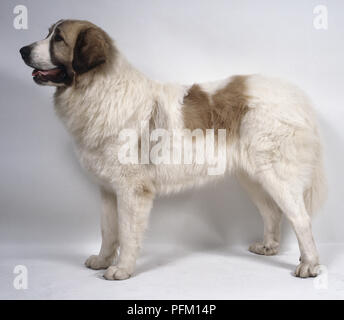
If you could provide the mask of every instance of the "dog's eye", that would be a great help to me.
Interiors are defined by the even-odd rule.
[[[61,35],[57,34],[54,36],[54,41],[59,42],[59,41],[63,41],[63,37],[62,39]]]

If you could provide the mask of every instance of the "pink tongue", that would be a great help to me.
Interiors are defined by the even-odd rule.
[[[47,70],[39,70],[35,69],[32,73],[33,76],[40,75],[46,76],[47,75],[56,75],[60,70],[57,68],[53,69]]]

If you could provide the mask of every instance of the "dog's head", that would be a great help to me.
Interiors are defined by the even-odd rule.
[[[72,20],[60,20],[49,28],[49,32],[46,38],[33,43],[20,49],[21,56],[26,64],[34,69],[32,73],[34,81],[39,84],[57,86],[67,86],[71,84],[74,78],[82,75],[90,71],[95,71],[103,66],[113,58],[114,52],[112,41],[108,35],[101,29],[88,21]]]

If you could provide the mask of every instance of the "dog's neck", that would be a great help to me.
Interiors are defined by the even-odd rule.
[[[64,88],[57,88],[54,98],[56,111],[68,129],[75,139],[76,143],[88,148],[96,148],[107,139],[112,138],[116,138],[120,130],[124,128],[131,128],[138,129],[140,124],[137,119],[149,121],[153,111],[157,104],[165,104],[158,100],[164,100],[163,96],[169,95],[172,93],[166,91],[166,86],[149,79],[128,63],[121,53],[118,53],[115,60],[112,64],[103,65],[100,70],[95,70],[85,74],[78,78],[72,86]],[[172,94],[179,95],[179,87],[176,88]]]

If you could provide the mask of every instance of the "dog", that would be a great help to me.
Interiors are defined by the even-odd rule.
[[[312,104],[306,95],[297,87],[284,81],[259,75],[238,75],[219,81],[204,84],[182,85],[156,82],[148,78],[132,66],[118,49],[107,33],[97,26],[87,21],[75,20],[61,20],[50,27],[47,38],[19,49],[25,64],[33,68],[33,79],[37,84],[55,86],[54,103],[56,112],[73,138],[81,164],[94,178],[100,189],[103,207],[101,220],[102,242],[99,254],[90,256],[84,264],[91,269],[106,269],[104,277],[109,280],[121,280],[129,278],[133,273],[154,198],[158,195],[180,191],[188,187],[197,186],[231,174],[236,176],[258,209],[264,221],[264,239],[250,246],[249,251],[262,255],[276,255],[279,249],[281,216],[285,215],[294,229],[299,245],[301,257],[294,275],[304,278],[316,276],[319,272],[319,259],[311,227],[311,214],[324,203],[326,191],[321,143]],[[157,154],[147,161],[123,161],[123,132],[129,129],[136,133],[138,139],[130,145],[141,152],[141,160],[159,144],[156,134],[153,145],[147,147],[141,128],[142,122],[148,124],[149,130],[162,128],[166,132],[189,130],[204,133],[214,129],[214,147],[225,159],[225,165],[220,174],[209,174],[210,161],[198,162],[193,158],[191,162],[178,164],[160,162]],[[191,136],[193,145],[183,153],[195,155],[195,136]],[[220,131],[226,133],[224,144],[219,143]]]

